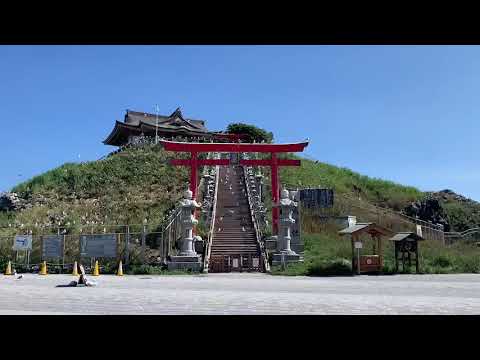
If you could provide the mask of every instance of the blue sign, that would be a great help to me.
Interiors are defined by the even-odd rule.
[[[16,235],[14,240],[14,244],[12,249],[16,251],[22,251],[31,250],[32,248],[32,235]]]

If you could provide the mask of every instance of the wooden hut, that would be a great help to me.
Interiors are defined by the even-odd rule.
[[[425,239],[423,237],[413,232],[399,232],[388,240],[395,242],[395,271],[398,272],[400,257],[402,262],[402,269],[404,272],[407,259],[409,268],[412,263],[412,257],[414,257],[415,264],[417,274],[419,271],[418,242],[418,241],[422,241]]]
[[[364,273],[371,272],[381,272],[383,267],[383,250],[382,237],[392,235],[391,231],[374,223],[356,223],[356,224],[339,231],[339,235],[351,235],[352,251],[352,272]],[[373,240],[372,253],[367,255],[361,254],[361,252],[366,252],[365,246],[366,240],[362,235],[367,235]]]

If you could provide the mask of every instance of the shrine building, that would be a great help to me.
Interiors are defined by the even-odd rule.
[[[219,132],[211,132],[207,130],[204,120],[191,119],[184,117],[180,109],[178,107],[173,113],[167,116],[129,110],[126,111],[123,122],[117,120],[113,129],[106,139],[102,142],[106,145],[119,146],[119,147],[138,142],[146,138],[156,139],[156,137],[166,139],[173,139],[179,137],[198,140],[219,142],[226,141],[232,141],[237,142],[241,136],[234,134],[227,134]]]

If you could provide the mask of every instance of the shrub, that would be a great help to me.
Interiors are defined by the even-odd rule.
[[[128,274],[139,275],[147,275],[162,274],[163,272],[162,268],[157,266],[145,265],[135,265],[130,268],[127,272]]]
[[[286,265],[286,269],[284,270],[281,265],[271,267],[271,273],[274,275],[298,276],[306,275],[307,270],[304,262],[300,262],[298,263],[291,263]]]
[[[271,143],[273,140],[273,133],[257,127],[253,125],[250,125],[242,123],[233,123],[228,125],[227,129],[227,133],[236,134],[242,134],[247,136],[247,142],[264,142]]]
[[[459,259],[456,269],[456,270],[462,273],[480,273],[480,262],[478,258],[471,257],[468,257]]]
[[[432,264],[435,268],[436,267],[446,268],[451,266],[452,265],[452,261],[451,260],[448,256],[444,255],[440,255],[434,258],[433,257]]]
[[[307,266],[307,275],[313,276],[338,275],[352,275],[352,267],[351,262],[345,259],[341,258],[336,258],[336,259],[320,261],[322,260],[315,260]]]

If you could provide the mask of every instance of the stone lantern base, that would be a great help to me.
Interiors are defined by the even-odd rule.
[[[272,265],[276,266],[277,265],[282,265],[282,255],[284,258],[284,260],[286,264],[290,263],[294,263],[298,262],[303,261],[302,257],[298,254],[291,252],[293,253],[275,253],[273,254]]]
[[[198,254],[194,256],[171,256],[169,261],[167,262],[168,270],[188,270],[198,272],[202,270],[202,265],[201,258]]]

